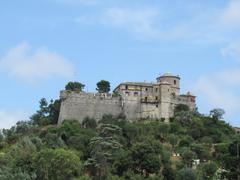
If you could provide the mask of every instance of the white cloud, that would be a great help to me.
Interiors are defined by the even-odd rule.
[[[46,48],[40,48],[33,51],[27,43],[23,43],[13,48],[8,51],[5,56],[0,59],[0,67],[4,70],[12,77],[16,78],[21,79],[28,82],[34,83],[42,79],[46,79],[54,77],[72,77],[74,74],[74,68],[72,64],[68,60],[61,56],[56,53],[48,51]]]
[[[141,35],[148,36],[154,36],[158,32],[157,31],[154,26],[155,20],[159,13],[154,9],[147,8],[143,9],[139,9],[119,8],[110,8],[105,12],[104,16],[104,20],[103,20],[105,24],[110,25],[114,27],[121,28],[130,32],[137,33]]]
[[[0,129],[7,128],[9,128],[16,124],[16,122],[24,120],[28,120],[27,114],[26,116],[25,113],[21,111],[8,111],[1,109],[0,110]]]
[[[221,18],[222,21],[225,25],[233,27],[240,27],[240,1],[238,0],[232,0],[224,10],[223,10]]]
[[[240,87],[240,69],[231,69],[233,70],[224,71],[218,74],[218,76],[222,81],[226,83],[227,86],[228,84],[228,87],[235,86],[236,86]]]
[[[222,108],[227,111],[226,112],[227,117],[234,114],[239,113],[240,107],[240,94],[236,91],[240,89],[240,69],[229,69],[231,70],[226,70],[224,71],[206,75],[200,77],[196,83],[193,88],[196,94],[201,97],[202,100],[212,108],[214,108],[218,107]]]
[[[225,57],[232,57],[239,61],[240,63],[240,44],[239,42],[237,43],[230,43],[227,47],[223,48],[220,50],[222,55]]]
[[[191,43],[197,44],[224,43],[228,42],[235,38],[238,29],[233,27],[240,27],[240,0],[232,0],[227,2],[225,6],[217,5],[212,5],[207,7],[201,3],[190,3],[181,8],[183,12],[176,8],[169,6],[165,8],[160,2],[158,7],[131,6],[131,3],[125,5],[129,7],[114,6],[116,7],[109,7],[107,1],[101,1],[106,8],[105,11],[96,11],[90,15],[81,15],[76,18],[74,22],[79,23],[92,24],[88,21],[93,21],[92,25],[99,22],[108,26],[117,28],[125,31],[130,32],[138,38],[146,40],[164,40],[168,41],[177,40],[185,41]],[[232,33],[228,33],[230,29]]]
[[[126,31],[134,33],[138,37],[146,38],[156,40],[164,40],[168,41],[177,40],[185,40],[194,44],[199,43],[217,43],[226,41],[227,37],[221,35],[225,33],[225,29],[221,29],[219,23],[218,25],[219,16],[223,16],[223,10],[219,10],[213,9],[212,11],[208,10],[203,16],[202,12],[197,13],[192,11],[190,16],[188,15],[183,18],[175,18],[178,16],[184,16],[185,14],[179,11],[168,13],[168,11],[164,9],[157,8],[128,8],[114,7],[106,10],[103,17],[103,21],[105,25],[109,25],[113,27],[120,28]]]

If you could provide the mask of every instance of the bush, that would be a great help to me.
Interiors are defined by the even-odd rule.
[[[40,179],[52,179],[65,180],[69,180],[76,176],[80,175],[81,170],[82,168],[82,164],[78,156],[73,152],[69,150],[59,149],[45,149],[37,153],[37,154],[34,159],[35,166],[37,178]]]

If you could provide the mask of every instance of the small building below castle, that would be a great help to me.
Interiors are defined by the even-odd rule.
[[[167,121],[174,115],[174,109],[176,105],[181,104],[187,105],[191,110],[196,109],[196,97],[189,92],[185,94],[180,94],[180,77],[177,75],[173,75],[169,73],[165,73],[157,78],[155,83],[141,82],[124,82],[120,84],[114,89],[113,94],[108,94],[90,93],[70,91],[61,91],[60,96],[61,102],[61,106],[59,120],[59,124],[64,120],[74,119],[81,121],[87,116],[99,120],[105,114],[110,114],[117,116],[120,114],[124,114],[128,120],[135,121],[141,119],[159,119]]]
[[[238,134],[240,134],[240,128],[238,127],[234,127],[235,132]]]

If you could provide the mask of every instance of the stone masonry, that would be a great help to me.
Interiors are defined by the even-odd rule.
[[[167,73],[157,78],[157,83],[135,82],[126,82],[119,85],[113,90],[114,94],[109,94],[89,93],[73,91],[61,91],[60,96],[61,102],[61,106],[59,118],[59,124],[64,120],[77,120],[81,122],[86,116],[99,120],[105,114],[111,114],[114,116],[118,116],[120,114],[124,114],[128,120],[133,121],[141,119],[163,119],[167,122],[173,115],[174,111],[174,107],[179,104],[183,104],[188,105],[191,110],[194,110],[196,107],[195,101],[196,97],[189,92],[183,95],[180,95],[180,77]]]

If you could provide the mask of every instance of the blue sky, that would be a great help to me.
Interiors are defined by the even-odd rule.
[[[154,81],[157,76],[165,72],[170,72],[181,75],[181,90],[183,94],[188,90],[192,91],[197,97],[199,112],[206,114],[213,108],[219,107],[225,109],[226,113],[224,117],[226,121],[235,126],[240,126],[240,0],[203,0],[199,1],[193,0],[123,0],[119,1],[113,0],[44,0],[40,1],[24,0],[11,0],[0,2],[0,78],[2,86],[0,96],[0,128],[8,128],[19,120],[26,120],[37,110],[39,98],[45,97],[49,100],[58,98],[60,92],[68,81],[80,81],[86,85],[85,91],[95,91],[96,82],[102,79],[110,80],[113,89],[118,83],[125,81]]]

